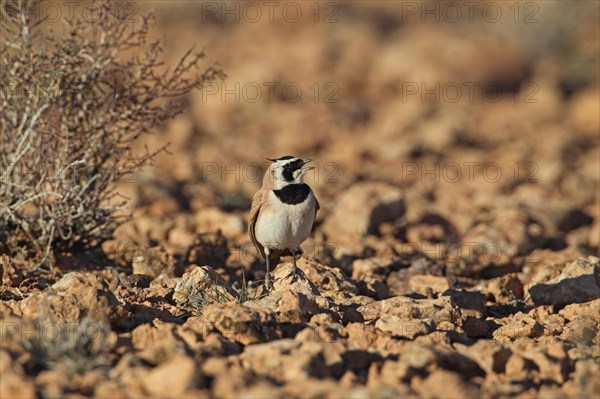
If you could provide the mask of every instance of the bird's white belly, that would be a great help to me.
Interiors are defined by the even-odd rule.
[[[315,210],[315,196],[311,193],[303,203],[293,205],[289,205],[281,202],[272,191],[269,195],[269,208],[260,211],[255,228],[255,235],[257,240],[265,247],[275,249],[296,248],[308,237],[311,231],[314,220]]]

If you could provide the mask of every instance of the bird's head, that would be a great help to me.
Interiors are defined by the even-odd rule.
[[[275,159],[266,158],[272,162],[265,175],[265,179],[269,179],[269,182],[279,189],[289,184],[300,184],[304,183],[304,177],[307,172],[315,168],[314,166],[304,166],[312,160],[309,159],[303,159],[288,155]]]

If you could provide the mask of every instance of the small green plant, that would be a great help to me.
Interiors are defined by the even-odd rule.
[[[267,296],[268,296],[268,292],[258,293],[259,287],[264,287],[262,280],[252,281],[247,282],[245,277],[245,273],[243,272],[241,284],[238,289],[234,284],[233,289],[238,293],[238,303],[242,303],[253,300],[258,300]]]
[[[232,291],[224,286],[225,282],[217,276],[214,280],[206,277],[191,285],[189,283],[179,283],[175,289],[175,299],[181,312],[180,316],[184,318],[192,316],[201,316],[208,305],[216,303],[224,303],[234,301],[241,304],[248,301],[261,299],[269,294],[265,292],[259,294],[259,289],[263,287],[262,281],[247,281],[244,273],[239,289],[234,285]]]
[[[204,289],[195,289],[190,292],[190,291],[184,289],[176,288],[176,293],[186,298],[186,300],[180,305],[181,315],[182,317],[201,316],[206,306],[215,303],[221,303],[230,302],[232,298],[222,287],[217,280],[218,279],[213,280],[206,279],[199,284]]]
[[[161,55],[163,51],[161,41],[148,39],[153,20],[152,15],[140,16],[139,23],[133,23],[118,12],[110,1],[95,2],[95,14],[92,22],[79,18],[66,18],[54,27],[38,20],[31,8],[36,2],[23,0],[0,0],[0,140],[0,253],[7,253],[16,261],[38,267],[44,265],[55,254],[93,248],[110,238],[115,230],[129,215],[124,198],[116,192],[116,185],[150,162],[165,147],[139,154],[133,154],[133,143],[163,122],[183,111],[186,104],[178,99],[195,89],[201,89],[206,83],[225,76],[219,66],[210,66],[199,73],[198,69],[206,54],[189,49],[173,68],[165,68]]]

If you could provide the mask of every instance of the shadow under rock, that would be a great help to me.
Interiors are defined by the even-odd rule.
[[[487,309],[487,315],[496,318],[503,318],[512,315],[516,314],[520,312],[527,314],[533,307],[529,305],[523,300],[515,300],[505,303],[507,304],[488,306]]]
[[[591,301],[600,298],[600,267],[596,266],[594,269],[594,274],[588,274],[579,276],[572,278],[566,278],[557,283],[549,284],[536,284],[529,289],[529,294],[536,305],[552,305],[561,308],[572,303],[582,303]]]
[[[134,304],[127,304],[126,309],[130,312],[130,316],[128,318],[118,325],[117,332],[127,332],[131,331],[142,324],[151,323],[155,318],[166,323],[184,324],[186,322],[183,318],[173,315],[170,311],[140,304]]]

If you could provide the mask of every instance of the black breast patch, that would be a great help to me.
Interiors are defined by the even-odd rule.
[[[284,203],[292,205],[297,204],[304,202],[309,195],[311,190],[307,184],[291,184],[286,186],[279,190],[273,190],[276,196]]]

